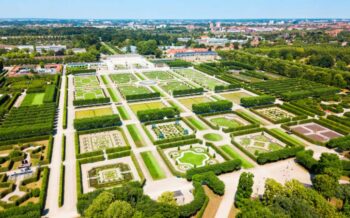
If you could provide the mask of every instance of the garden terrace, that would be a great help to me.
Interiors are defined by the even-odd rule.
[[[236,92],[232,92],[219,94],[223,97],[231,101],[236,104],[240,104],[240,102],[241,98],[246,97],[250,97],[254,96],[244,91],[238,91]]]
[[[300,79],[286,79],[282,80],[267,81],[263,82],[250,84],[255,89],[262,90],[267,94],[271,94],[280,98],[287,100],[292,100],[309,97],[317,97],[321,96],[334,94],[340,91],[339,89],[334,87],[325,85],[318,83],[306,80]]]
[[[217,79],[212,78],[205,74],[195,70],[191,69],[176,69],[175,71],[179,74],[186,78],[191,80],[204,87],[211,90],[214,90],[216,86],[228,85],[226,83]]]
[[[77,119],[90,118],[104,116],[108,115],[112,115],[113,113],[113,111],[111,107],[105,107],[101,108],[95,108],[80,110],[76,110],[75,113],[75,118]]]
[[[182,120],[175,120],[177,121],[165,122],[154,122],[150,124],[144,126],[144,130],[145,129],[147,134],[153,142],[156,142],[164,140],[169,140],[174,141],[178,139],[179,140],[189,138],[194,133],[192,129]]]
[[[152,80],[163,80],[161,81],[173,80],[174,78],[174,77],[170,72],[164,71],[153,71],[149,72],[144,72],[143,74],[148,78]]]
[[[303,114],[296,110],[290,111],[288,107],[277,105],[272,105],[270,106],[266,106],[251,108],[251,112],[252,111],[262,117],[274,123],[280,123],[292,121],[294,120],[307,119],[307,116]]]
[[[47,103],[47,104],[32,106],[25,106],[17,108],[13,108],[5,119],[2,123],[0,127],[0,140],[10,140],[14,139],[30,137],[44,135],[48,135],[53,131],[54,122],[56,111],[56,107],[55,103]]]
[[[167,160],[176,171],[184,173],[188,170],[193,168],[202,167],[209,165],[212,165],[224,162],[226,160],[219,155],[216,151],[209,146],[205,146],[196,144],[194,145],[186,145],[184,146],[165,149],[160,152],[164,153]]]
[[[192,105],[195,104],[203,103],[207,102],[211,102],[213,100],[209,98],[204,96],[197,96],[199,97],[183,98],[178,99],[180,103],[184,105],[186,108],[191,109],[192,109]]]
[[[137,81],[139,80],[132,74],[130,73],[121,73],[119,74],[111,74],[110,77],[112,81],[116,84],[125,84],[129,83],[132,84]]]
[[[321,125],[317,123],[309,122],[310,123],[305,123],[292,126],[289,127],[291,131],[304,138],[320,143],[325,143],[329,141],[331,139],[337,138],[343,136],[343,135],[335,131]]]
[[[83,189],[83,194],[98,189],[110,188],[111,187],[120,186],[131,181],[140,181],[140,177],[137,170],[135,165],[131,157],[123,155],[116,159],[111,159],[103,161],[96,159],[96,161],[92,160],[85,162],[84,159],[79,162],[80,166],[82,179],[82,183],[79,182]]]

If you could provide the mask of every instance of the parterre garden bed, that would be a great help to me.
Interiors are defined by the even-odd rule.
[[[202,167],[219,163],[224,162],[224,159],[215,151],[211,147],[196,144],[194,145],[188,145],[175,148],[171,148],[165,149],[163,151],[168,159],[176,170],[180,172],[185,172],[190,169],[200,167]]]
[[[153,92],[149,89],[143,86],[131,85],[124,85],[122,86],[118,86],[118,88],[120,92],[124,97],[129,95],[133,95],[148,94]]]
[[[145,126],[146,130],[150,135],[152,140],[159,140],[177,138],[184,136],[187,136],[193,133],[192,129],[186,125],[183,121],[179,120],[181,121],[177,121],[162,123],[155,123]]]
[[[136,115],[138,111],[153,109],[165,108],[166,106],[160,101],[154,101],[152,102],[147,102],[141,103],[129,104],[130,107],[132,111],[133,111]]]
[[[136,77],[133,74],[129,73],[121,73],[119,74],[111,74],[110,77],[112,81],[116,84],[124,84],[128,83],[132,84],[137,81],[138,81]]]
[[[78,119],[89,118],[102,116],[111,115],[113,114],[113,111],[111,107],[105,107],[103,108],[94,108],[86,110],[77,110],[75,113],[75,118]]]
[[[174,77],[170,72],[164,71],[154,71],[150,72],[144,72],[143,74],[150,79],[155,80],[161,80],[163,81],[170,80],[174,79]]]

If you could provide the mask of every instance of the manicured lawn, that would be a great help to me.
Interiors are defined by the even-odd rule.
[[[30,93],[26,95],[21,105],[22,106],[24,106],[39,105],[43,104],[43,100],[45,95],[45,93]]]
[[[123,106],[118,106],[117,109],[119,113],[119,114],[123,120],[130,120],[130,116],[129,115]]]
[[[154,86],[149,87],[155,92],[159,92],[161,97],[164,97],[165,96],[162,90],[161,91],[158,87]]]
[[[121,93],[125,96],[130,95],[142,94],[146,94],[151,93],[151,90],[147,88],[142,86],[130,85],[126,85],[124,86],[120,86],[119,89]]]
[[[208,158],[208,156],[206,154],[202,153],[194,153],[190,151],[186,151],[188,152],[184,152],[183,155],[179,160],[179,161],[183,163],[187,163],[191,164],[195,166],[200,166],[204,163],[202,162]]]
[[[237,92],[227,93],[221,94],[221,96],[231,101],[236,104],[240,104],[240,102],[241,98],[245,97],[249,97],[253,96],[245,92],[239,91]]]
[[[106,97],[102,89],[97,87],[93,88],[89,88],[85,89],[83,88],[79,88],[75,90],[75,100],[86,100],[102,98]]]
[[[150,103],[143,102],[145,103],[129,104],[129,105],[132,111],[133,111],[136,115],[138,111],[145,110],[161,108],[163,108],[166,106],[160,101],[157,101],[153,102],[148,102]]]
[[[76,119],[91,118],[101,116],[112,115],[113,113],[112,108],[108,107],[106,108],[102,108],[94,109],[84,110],[76,111],[75,113],[75,117]]]
[[[240,159],[242,162],[242,167],[246,169],[254,167],[254,165],[247,160],[242,157],[229,145],[225,145],[220,148],[232,158],[235,159]]]
[[[203,135],[204,139],[211,141],[216,141],[214,142],[221,141],[223,138],[221,135],[213,133],[207,133],[209,134],[205,134],[204,137]]]
[[[88,75],[90,76],[75,76],[74,79],[74,83],[76,88],[96,87],[99,87],[99,82],[96,76],[92,75]]]
[[[164,71],[153,71],[151,72],[145,72],[144,75],[146,75],[149,79],[156,80],[170,80],[174,78],[173,75],[168,72]]]
[[[139,131],[136,126],[135,124],[130,124],[126,126],[131,136],[134,141],[136,146],[138,147],[142,147],[146,146],[144,141],[143,141]]]
[[[113,101],[114,102],[118,102],[119,101],[118,98],[116,91],[112,88],[107,88],[108,91],[110,96]]]
[[[178,99],[181,104],[182,104],[189,109],[192,110],[192,105],[195,104],[207,102],[211,102],[212,100],[206,97],[200,96],[201,97],[196,97],[188,98]]]
[[[224,118],[226,117],[219,117],[215,118],[209,120],[214,124],[222,127],[233,128],[234,128],[242,126],[242,124],[235,120]]]
[[[108,85],[109,84],[108,79],[106,75],[102,75],[101,77],[105,85]]]
[[[169,93],[170,93],[175,90],[184,90],[192,88],[191,86],[186,83],[179,81],[170,81],[168,82],[167,82],[161,85],[162,89],[163,89]]]
[[[199,130],[206,130],[207,128],[202,122],[192,117],[188,117],[190,118],[186,118],[193,126]]]
[[[114,74],[110,75],[111,80],[115,83],[118,84],[123,84],[137,81],[137,79],[133,74],[129,73],[121,73],[119,74]]]
[[[240,110],[235,111],[240,114],[245,118],[248,120],[249,120],[253,121],[257,123],[266,125],[269,124],[268,122],[264,121],[257,116],[251,113],[252,112],[247,112],[243,110],[239,109]]]
[[[165,172],[161,169],[151,151],[146,151],[148,152],[144,152],[140,153],[141,156],[151,175],[154,180],[157,180],[165,178]]]
[[[184,110],[178,105],[173,101],[172,100],[168,100],[168,102],[171,106],[176,108],[177,109],[181,112],[184,112]]]
[[[280,129],[275,128],[270,130],[279,136],[287,140],[296,145],[303,146],[307,146],[304,143],[295,137],[289,135],[282,130]]]

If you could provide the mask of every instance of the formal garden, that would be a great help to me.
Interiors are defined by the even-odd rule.
[[[163,123],[154,123],[146,126],[147,131],[151,134],[152,138],[156,140],[161,140],[166,139],[177,138],[193,134],[193,132],[191,128],[187,126],[187,125],[184,121],[180,120],[176,121]]]
[[[79,134],[79,145],[80,153],[85,153],[113,148],[129,146],[123,131],[120,129],[117,130],[98,132],[87,134]]]
[[[181,172],[185,172],[190,169],[212,165],[224,162],[224,159],[214,150],[208,146],[199,145],[195,144],[196,145],[188,145],[174,148],[164,149],[164,152],[174,168]]]
[[[244,126],[252,124],[236,114],[230,113],[228,113],[226,114],[213,115],[204,117],[205,120],[215,126],[217,126],[224,129],[238,128]]]
[[[244,91],[239,91],[235,92],[231,92],[219,94],[226,99],[231,101],[235,104],[240,104],[240,100],[245,97],[252,97],[253,95],[248,93]]]
[[[203,96],[197,96],[199,97],[183,98],[178,99],[181,104],[182,104],[189,109],[192,110],[192,105],[195,104],[204,103],[213,101],[213,100],[207,97]]]
[[[268,107],[256,108],[251,111],[253,111],[259,115],[260,115],[265,118],[272,121],[273,122],[277,122],[281,120],[289,120],[297,116],[291,112],[288,111],[277,106],[270,106],[272,107]]]
[[[280,150],[286,147],[286,144],[268,133],[264,131],[259,131],[261,132],[257,132],[233,137],[234,142],[235,142],[242,147],[251,154],[257,157],[259,154],[264,153],[272,152]]]
[[[148,78],[152,80],[159,80],[163,81],[170,80],[174,79],[174,77],[170,72],[164,71],[153,71],[149,72],[144,72],[143,74]]]
[[[114,83],[119,85],[120,84],[128,84],[126,83],[132,84],[137,81],[139,80],[132,74],[130,73],[120,73],[118,74],[111,74],[110,77],[111,79]]]

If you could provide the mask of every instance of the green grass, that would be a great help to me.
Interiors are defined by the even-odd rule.
[[[115,83],[118,84],[123,84],[131,82],[133,82],[137,81],[137,79],[133,74],[129,73],[121,73],[119,74],[114,74],[110,75],[111,80]]]
[[[226,117],[216,117],[218,118],[213,118],[209,121],[216,125],[223,127],[232,128],[234,128],[242,126],[243,125],[239,122],[235,120],[224,118]]]
[[[142,147],[146,146],[144,141],[143,141],[139,131],[136,126],[135,124],[130,124],[126,126],[131,136],[134,141],[136,146],[138,147]]]
[[[175,108],[180,112],[184,112],[184,110],[178,105],[173,101],[171,100],[166,101],[173,107]]]
[[[45,95],[45,93],[30,93],[26,95],[21,105],[22,106],[26,106],[39,105],[43,104],[43,100]]]
[[[163,108],[166,106],[160,101],[156,101],[152,102],[146,102],[134,104],[129,104],[130,107],[132,111],[133,111],[136,115],[138,111],[145,110],[161,108]]]
[[[149,87],[155,92],[159,92],[161,97],[164,97],[166,95],[162,92],[164,91],[161,91],[158,87],[154,86]]]
[[[243,110],[237,110],[236,113],[240,114],[244,118],[247,120],[249,120],[259,124],[262,124],[267,125],[268,123],[263,121],[263,120],[260,119],[256,116],[252,115],[252,114],[247,112]]]
[[[271,129],[271,131],[280,137],[285,139],[298,146],[306,146],[303,142],[299,140],[295,137],[293,137],[284,132],[284,131],[280,129],[274,128],[275,129]]]
[[[127,85],[125,86],[120,86],[119,89],[121,93],[125,96],[129,95],[144,94],[152,93],[151,90],[145,87],[139,86],[139,87],[132,85]]]
[[[130,116],[129,115],[123,106],[118,106],[117,109],[119,113],[119,114],[123,120],[130,120]]]
[[[164,71],[153,71],[151,72],[145,72],[144,75],[146,75],[149,79],[156,80],[156,79],[161,80],[170,80],[174,78],[173,75],[168,72]]]
[[[106,75],[102,75],[101,77],[105,85],[108,85],[109,83]]]
[[[202,153],[184,152],[182,157],[179,160],[179,162],[184,163],[188,163],[193,165],[194,166],[201,166],[208,156],[207,154]]]
[[[75,112],[75,118],[77,119],[90,118],[103,116],[112,115],[113,113],[113,111],[111,107],[107,107],[105,108],[99,108],[95,109],[81,110]]]
[[[179,81],[172,81],[165,83],[162,85],[161,84],[161,88],[165,90],[166,92],[170,93],[175,90],[182,90],[191,89],[192,87],[186,83]]]
[[[242,161],[242,167],[246,169],[252,168],[255,166],[252,163],[242,157],[229,145],[223,145],[225,146],[221,146],[221,149],[233,159],[238,159]]]
[[[146,151],[148,152],[144,152],[140,153],[141,156],[151,175],[154,180],[157,180],[165,178],[165,172],[161,169],[151,151]]]
[[[202,122],[192,117],[188,117],[190,118],[186,118],[196,129],[201,130],[206,130],[207,128]]]
[[[220,135],[215,133],[207,133],[209,134],[205,134],[204,137],[203,135],[204,139],[211,141],[216,141],[214,142],[220,141],[224,138]]]
[[[116,91],[112,88],[107,88],[108,91],[111,98],[112,98],[113,102],[119,102],[119,101]]]

